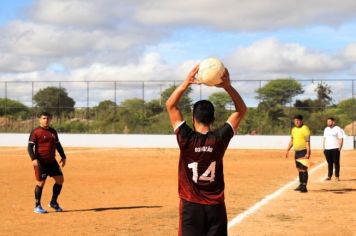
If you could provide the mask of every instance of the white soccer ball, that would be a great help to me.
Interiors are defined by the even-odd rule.
[[[208,86],[214,86],[221,83],[222,82],[221,77],[223,74],[225,70],[225,68],[223,64],[219,59],[215,58],[207,58],[200,63],[199,68],[197,75],[197,79],[199,82],[204,84]]]

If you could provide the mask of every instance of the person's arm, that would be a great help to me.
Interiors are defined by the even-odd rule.
[[[306,142],[306,147],[307,145],[306,149],[307,147],[307,152],[305,158],[310,158],[311,152],[310,144],[310,140]]]
[[[36,134],[35,130],[33,130],[30,135],[28,143],[28,153],[32,161],[32,165],[36,168],[37,168],[39,164],[38,165],[38,160],[34,150],[36,143]]]
[[[284,157],[288,158],[288,156],[289,152],[293,145],[293,143],[292,138],[291,138],[288,144],[286,152],[286,156]]]
[[[63,165],[61,166],[64,167],[66,163],[66,156],[64,152],[64,150],[60,142],[57,142],[56,144],[56,148],[61,157],[61,159],[59,163]]]
[[[28,153],[32,161],[37,160],[37,157],[35,156],[34,149],[35,144],[33,142],[29,142],[28,145]]]
[[[339,147],[339,151],[341,151],[341,148],[342,150],[345,135],[344,131],[340,128],[338,136],[339,137],[338,139]]]
[[[311,136],[310,138],[311,134],[310,129],[306,126],[304,126],[306,130],[305,133],[306,131],[305,135],[306,139],[305,142],[306,140],[306,146],[307,152],[305,158],[310,158],[311,153],[310,140]]]
[[[227,121],[231,124],[235,131],[238,127],[241,121],[245,115],[247,111],[247,108],[245,103],[240,95],[236,90],[231,84],[229,73],[227,69],[225,69],[225,73],[222,77],[222,83],[216,87],[220,87],[224,88],[231,98],[234,104],[235,108],[235,112],[232,113],[229,117]]]
[[[343,146],[343,140],[345,139],[341,138],[339,140],[338,138],[339,146],[339,150],[340,152]]]
[[[178,86],[170,96],[166,102],[166,108],[169,115],[170,121],[173,128],[174,129],[183,121],[183,117],[181,112],[177,106],[179,101],[184,93],[188,88],[191,84],[195,84],[199,83],[195,80],[195,75],[196,75],[199,69],[199,65],[196,65],[190,72],[187,76],[185,80]]]
[[[323,134],[323,150],[325,150],[326,134],[327,130],[325,127]]]
[[[325,150],[325,137],[323,137],[323,150]]]

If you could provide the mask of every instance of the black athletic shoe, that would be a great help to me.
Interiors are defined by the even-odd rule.
[[[300,191],[300,192],[304,193],[308,192],[306,185],[302,185]]]
[[[301,183],[297,188],[294,189],[294,191],[301,191],[302,185]]]
[[[62,212],[63,210],[59,205],[57,202],[51,202],[47,205],[52,208],[57,212]]]

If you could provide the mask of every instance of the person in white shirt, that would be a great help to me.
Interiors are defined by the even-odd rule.
[[[328,175],[326,179],[327,180],[331,180],[333,173],[334,165],[335,167],[335,177],[336,181],[339,181],[340,167],[340,152],[343,146],[344,132],[340,127],[335,125],[336,123],[334,118],[330,116],[327,120],[327,126],[324,130],[323,139],[323,144],[324,154],[328,164]]]

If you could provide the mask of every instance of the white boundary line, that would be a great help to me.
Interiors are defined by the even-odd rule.
[[[288,183],[276,191],[269,195],[268,195],[264,198],[245,211],[239,214],[231,220],[228,223],[228,229],[229,229],[238,224],[242,221],[247,217],[255,212],[260,208],[265,205],[270,201],[274,199],[287,189],[291,187],[293,185],[299,182],[299,178],[296,178],[296,179]],[[326,162],[323,162],[315,167],[309,171],[309,174],[312,174],[321,168],[325,166]]]

